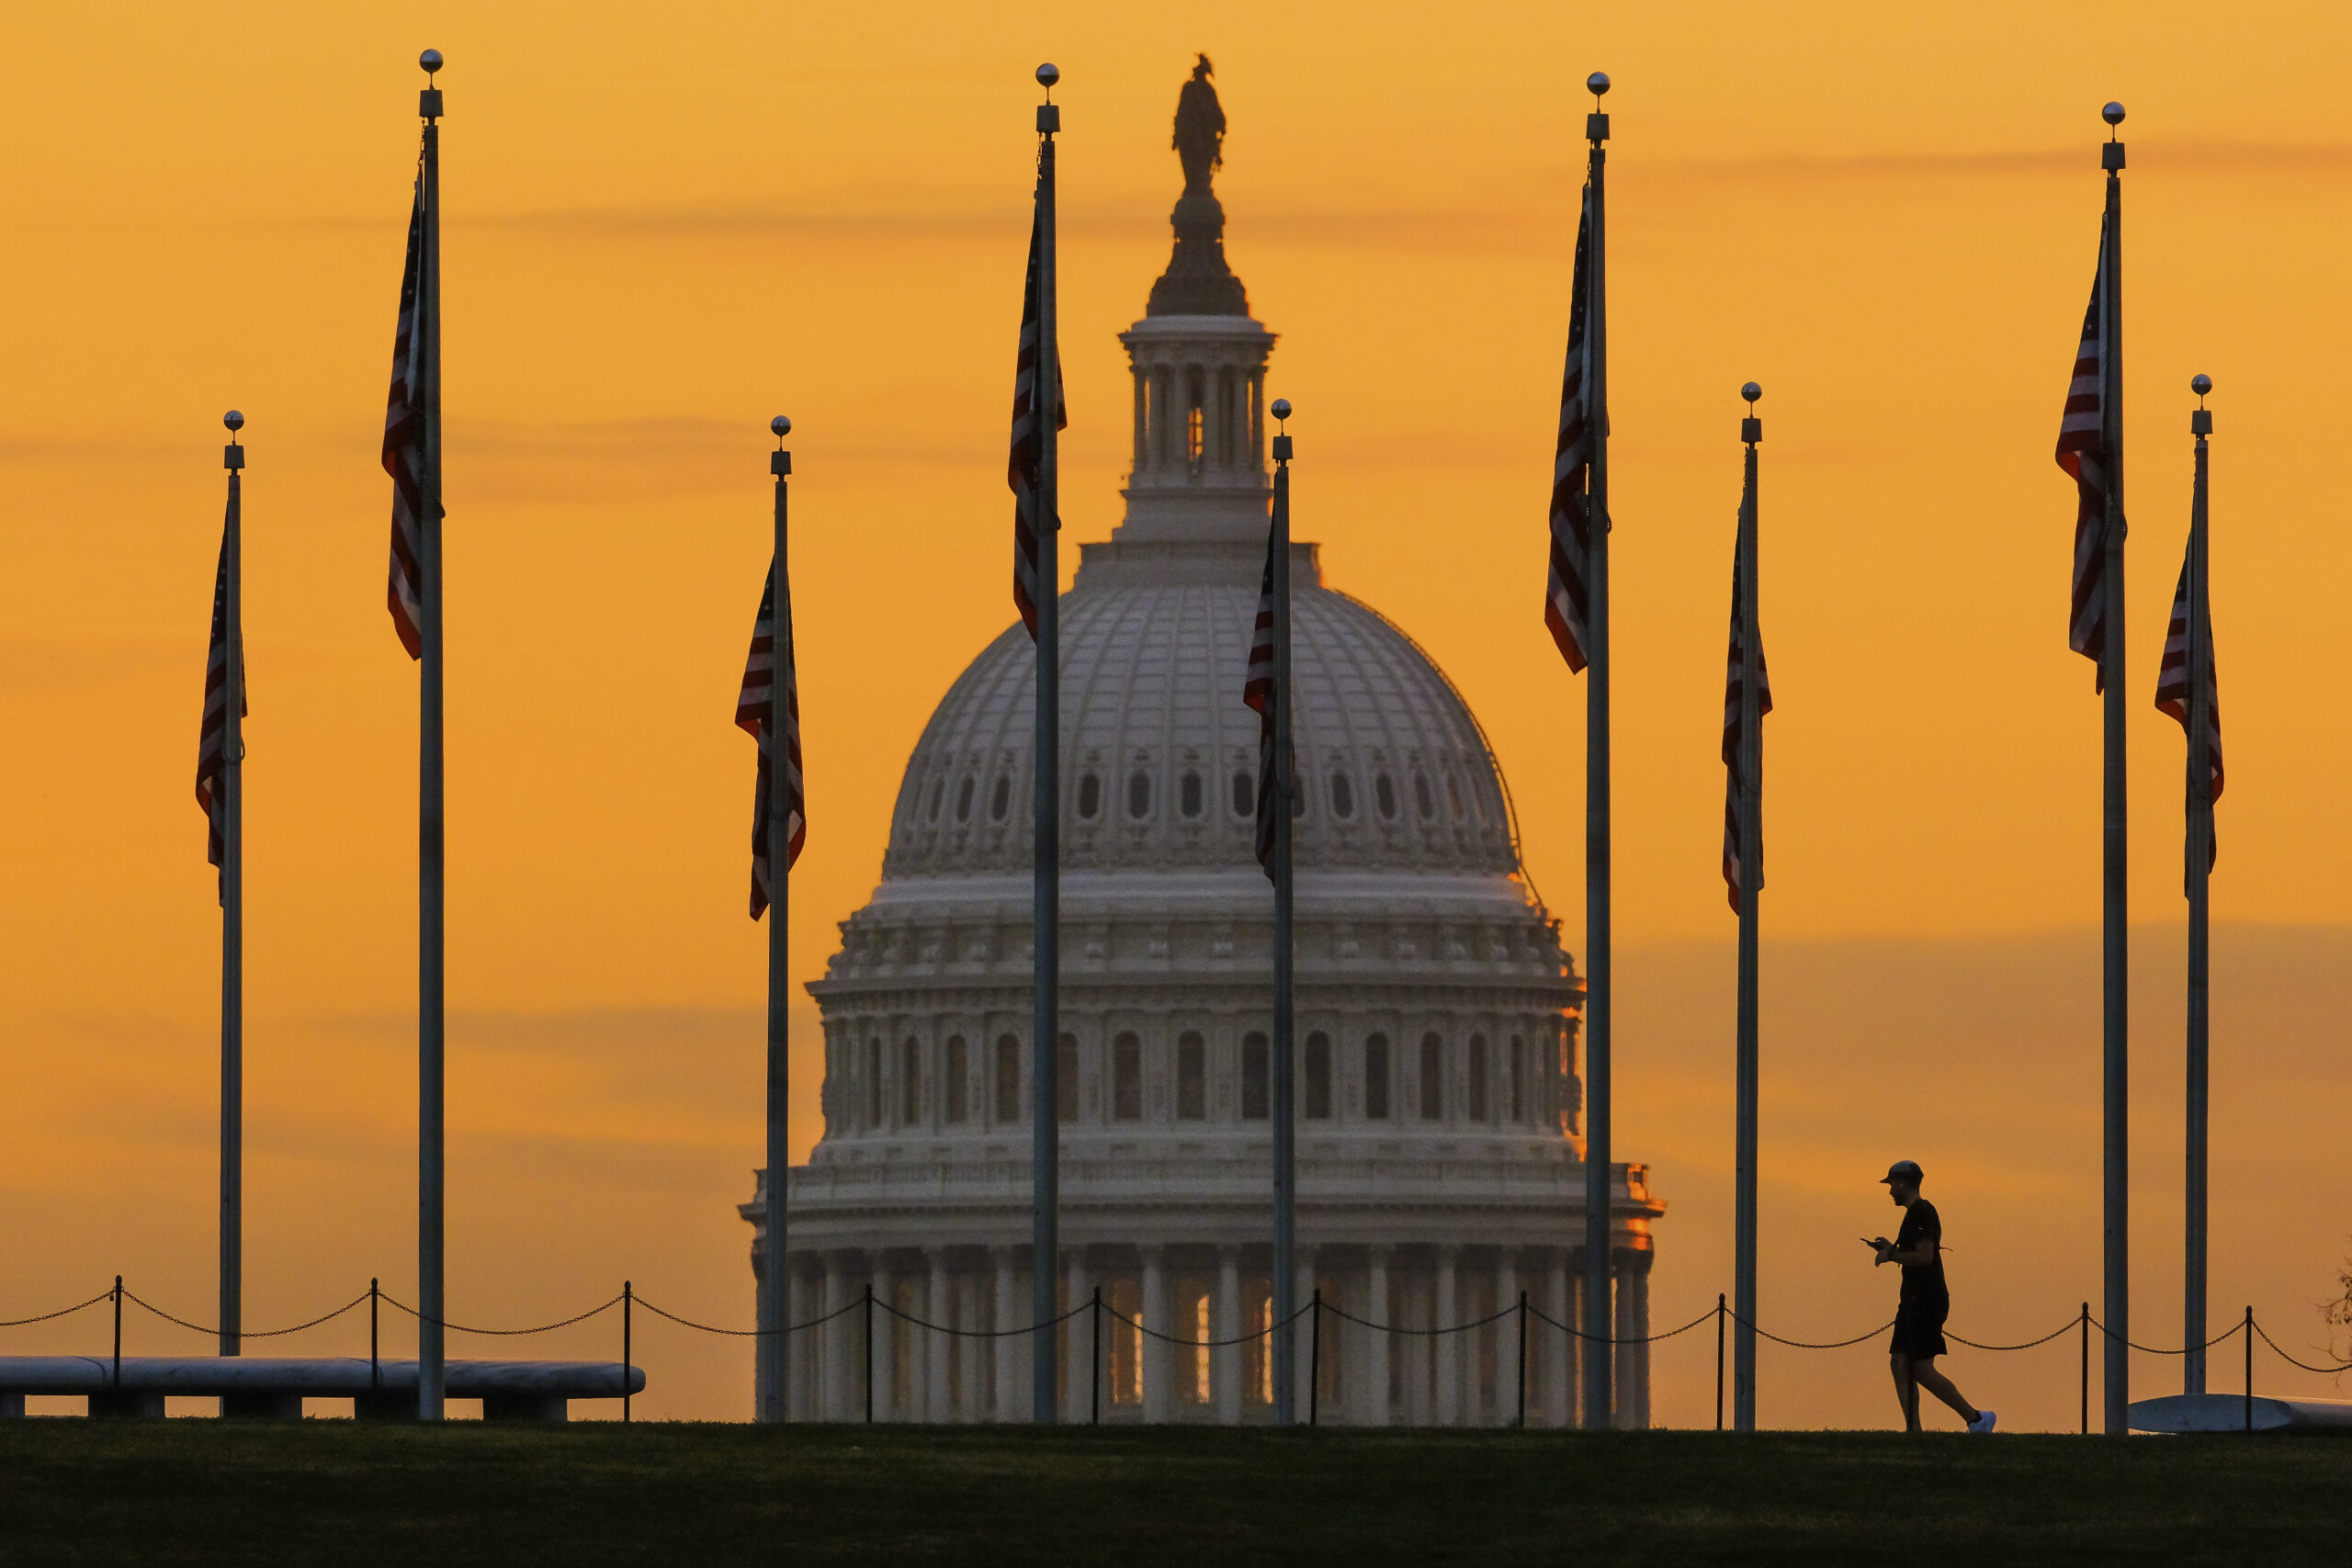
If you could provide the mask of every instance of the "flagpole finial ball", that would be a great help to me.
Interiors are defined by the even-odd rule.
[[[780,439],[789,434],[792,429],[792,421],[786,416],[779,414],[774,417],[770,423],[770,427],[773,434]]]
[[[419,57],[420,65],[429,75],[435,73],[442,67],[444,62],[442,53],[435,49],[425,49]]]
[[[1762,389],[1758,383],[1751,380],[1743,384],[1740,389],[1740,394],[1747,402],[1753,404],[1762,396]]]
[[[2120,102],[2110,101],[2105,105],[2101,112],[2103,120],[2111,127],[2119,125],[2125,119],[2125,107]]]
[[[1589,91],[1596,96],[1604,96],[1610,90],[1611,81],[1606,73],[1595,72],[1589,76],[1587,85]]]
[[[1049,90],[1057,85],[1060,75],[1058,68],[1050,62],[1038,65],[1035,73],[1035,78],[1040,85]]]
[[[232,434],[240,430],[244,423],[244,417],[240,411],[232,409],[223,415],[223,425]]]
[[[1278,422],[1286,420],[1292,415],[1292,406],[1288,399],[1277,399],[1272,403],[1270,412]]]
[[[2200,373],[2191,377],[2190,389],[2195,395],[2201,399],[2210,394],[2212,385],[2211,378],[2204,374]]]

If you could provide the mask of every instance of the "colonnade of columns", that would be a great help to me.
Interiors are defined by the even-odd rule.
[[[1271,1420],[1270,1293],[1264,1247],[1145,1244],[1070,1247],[1062,1258],[1062,1325],[1031,1331],[1028,1247],[968,1246],[828,1251],[800,1259],[791,1278],[788,1322],[817,1325],[792,1335],[786,1348],[791,1417],[797,1420],[863,1420],[870,1403],[876,1420],[933,1422],[1028,1421],[1031,1357],[1042,1350],[1060,1363],[1061,1420],[1232,1424]],[[1510,1426],[1523,1408],[1530,1426],[1572,1426],[1581,1406],[1573,1329],[1580,1330],[1581,1249],[1430,1244],[1319,1247],[1301,1252],[1298,1298],[1324,1305],[1297,1321],[1298,1408],[1331,1424]],[[1649,1425],[1648,1247],[1635,1246],[1613,1253],[1615,1426]],[[1527,1301],[1522,1371],[1520,1303]]]

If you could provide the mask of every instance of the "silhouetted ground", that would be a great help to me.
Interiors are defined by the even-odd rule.
[[[0,1425],[0,1563],[664,1564],[1165,1564],[1609,1563],[2339,1563],[2352,1559],[2352,1440],[1902,1437],[1889,1434],[1644,1435],[865,1427],[592,1424],[556,1428],[383,1426],[39,1419]]]

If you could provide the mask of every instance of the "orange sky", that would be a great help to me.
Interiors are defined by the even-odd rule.
[[[795,564],[812,829],[794,882],[796,973],[820,974],[835,927],[871,890],[899,770],[932,703],[1011,615],[1001,462],[1032,139],[1030,69],[1063,69],[1065,516],[1079,540],[1118,519],[1125,368],[1114,334],[1141,312],[1179,181],[1166,144],[1173,96],[1196,48],[1216,59],[1230,120],[1227,253],[1281,335],[1270,388],[1299,409],[1300,534],[1338,585],[1408,628],[1477,708],[1517,797],[1530,869],[1580,949],[1582,691],[1561,669],[1539,622],[1544,515],[1587,70],[1616,77],[1611,142],[1621,1150],[1658,1162],[1661,1324],[1726,1288],[1730,920],[1716,874],[1722,779],[1715,759],[1742,379],[1765,387],[1763,618],[1779,705],[1767,731],[1767,1315],[1783,1303],[1799,1337],[1875,1322],[1883,1281],[1829,1241],[1882,1224],[1868,1184],[1893,1145],[1946,1173],[1939,1192],[1982,1308],[2025,1337],[2097,1292],[2098,708],[2064,637],[2072,492],[2049,456],[2089,277],[2098,199],[2097,106],[2128,104],[2127,341],[2143,1332],[2177,1331],[2178,729],[2146,706],[2188,511],[2187,377],[2216,380],[2214,589],[2231,787],[2222,808],[2216,921],[2217,1314],[2247,1295],[2307,1348],[2347,1222],[2322,1144],[2352,1107],[2337,1050],[2352,828],[2340,808],[2352,735],[2332,717],[2351,558],[2325,436],[2352,319],[2334,275],[2352,224],[2352,133],[2332,74],[2352,22],[2334,6],[49,6],[17,19],[7,288],[0,292],[0,1199],[12,1240],[2,1317],[88,1294],[119,1269],[185,1314],[209,1317],[211,1286],[217,912],[189,791],[221,479],[219,412],[248,415],[249,1320],[295,1319],[365,1284],[413,1281],[414,678],[382,610],[390,485],[375,464],[415,128],[416,50],[447,51],[452,1313],[493,1323],[561,1315],[625,1276],[677,1311],[747,1323],[746,1235],[731,1210],[757,1159],[763,932],[742,918],[751,744],[728,721],[766,549],[767,417],[788,412],[796,434]],[[648,1342],[652,1414],[741,1416],[749,1403],[740,1342]],[[1768,1357],[1768,1419],[1879,1421],[1875,1358],[1777,1390]],[[1665,1419],[1700,1420],[1712,1379],[1659,1354]],[[95,1325],[13,1333],[0,1352],[83,1345]],[[804,1141],[815,1134],[814,1010],[798,1066]]]

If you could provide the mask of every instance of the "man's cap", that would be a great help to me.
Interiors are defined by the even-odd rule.
[[[1882,1184],[1891,1184],[1899,1179],[1906,1179],[1916,1184],[1923,1180],[1923,1172],[1917,1162],[1905,1159],[1895,1162],[1889,1168],[1887,1175],[1882,1179]]]

